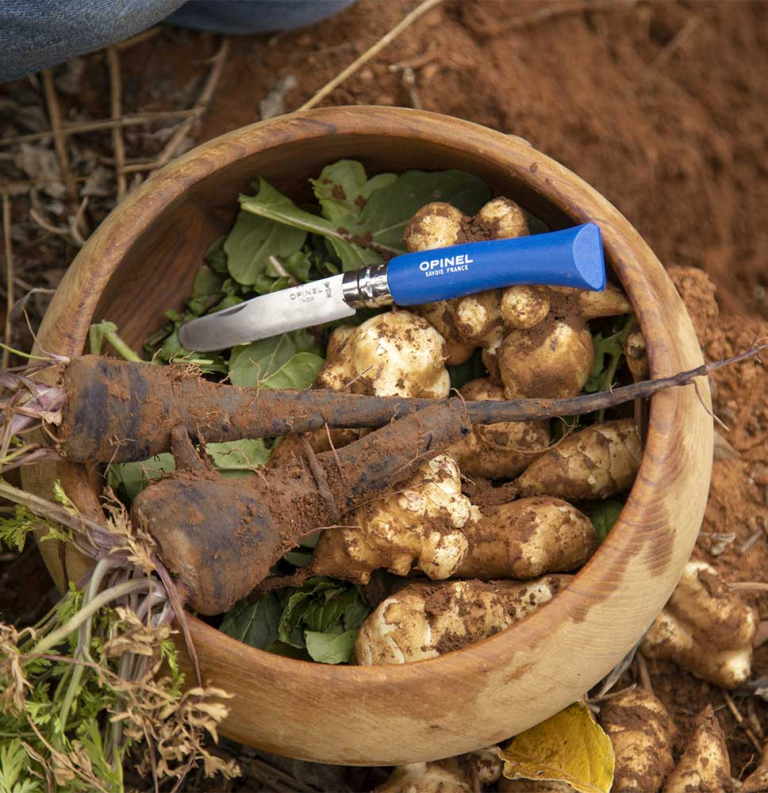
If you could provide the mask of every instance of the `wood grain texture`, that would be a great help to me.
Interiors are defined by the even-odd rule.
[[[300,758],[329,763],[388,765],[442,758],[500,741],[559,711],[604,676],[636,643],[668,598],[693,547],[703,515],[711,470],[713,433],[711,420],[690,387],[657,394],[651,400],[647,440],[639,476],[620,518],[605,543],[564,592],[519,624],[470,648],[411,665],[368,668],[315,665],[270,655],[244,646],[194,619],[191,623],[204,677],[235,695],[223,733],[239,741]],[[323,109],[278,118],[235,131],[193,150],[158,173],[125,199],[77,256],[55,296],[41,328],[40,345],[67,356],[82,352],[90,322],[104,318],[117,322],[128,341],[137,346],[161,321],[163,311],[185,299],[203,251],[233,221],[237,194],[260,174],[297,199],[307,194],[306,179],[337,158],[359,158],[370,171],[460,168],[488,180],[496,192],[512,197],[556,227],[592,221],[601,225],[607,258],[632,301],[648,345],[652,376],[668,375],[701,364],[701,353],[687,314],[663,268],[637,232],[614,207],[578,177],[520,140],[464,121],[408,109],[353,107]],[[35,480],[26,472],[25,486],[44,494],[55,474],[41,465]],[[71,497],[92,506],[95,493],[70,492]],[[62,580],[58,554],[46,559],[55,576]],[[87,486],[83,473],[74,473],[71,480]],[[707,382],[700,382],[699,391],[708,400]]]

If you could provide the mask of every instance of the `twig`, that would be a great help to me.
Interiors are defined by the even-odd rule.
[[[12,229],[11,222],[11,200],[8,192],[4,191],[2,195],[2,219],[4,243],[6,290],[6,312],[4,336],[5,344],[9,346],[3,348],[2,359],[2,368],[5,369],[9,366],[11,338],[11,319],[14,301],[14,275],[11,233]]]
[[[201,111],[196,108],[172,111],[149,112],[141,114],[127,115],[120,119],[105,119],[85,122],[69,123],[62,123],[60,131],[62,136],[69,136],[75,134],[83,134],[111,129],[118,127],[122,128],[132,126],[148,124],[160,121],[183,119],[199,115]],[[0,147],[7,147],[26,142],[32,142],[45,139],[54,136],[54,131],[45,131],[0,139]]]
[[[42,72],[43,85],[49,119],[51,123],[55,149],[59,163],[63,180],[65,183],[68,197],[72,203],[77,200],[77,189],[76,184],[73,180],[68,155],[66,139],[63,133],[60,107],[52,73],[49,68]]]
[[[654,692],[648,667],[647,662],[642,652],[637,652],[636,656],[641,682],[644,689],[653,695]]]
[[[419,95],[417,90],[414,70],[410,67],[405,67],[402,71],[402,81],[405,88],[409,95],[410,103],[413,108],[418,110],[422,109],[422,106]]]
[[[683,46],[691,37],[703,20],[702,16],[698,15],[690,18],[675,35],[656,56],[648,68],[648,75],[653,76],[669,61],[673,54],[683,47]]]
[[[130,38],[116,44],[113,46],[120,52],[126,51],[137,45],[150,40],[161,34],[162,30],[160,27],[153,27]]]
[[[297,111],[304,111],[316,106],[327,96],[376,55],[423,15],[442,2],[444,0],[424,0],[415,9],[408,14],[376,43],[318,91],[306,102]]]
[[[584,1],[558,6],[547,6],[527,16],[515,19],[504,25],[488,28],[476,24],[468,18],[467,25],[475,34],[485,38],[494,38],[512,32],[520,30],[559,18],[584,12],[605,11],[621,8],[628,8],[636,4],[639,0],[582,0]]]
[[[744,730],[753,746],[754,746],[759,754],[762,754],[763,747],[750,727],[745,721],[738,710],[729,693],[724,690],[723,693],[724,700],[739,726]]]
[[[187,136],[196,121],[208,107],[212,99],[222,74],[229,51],[229,39],[225,37],[218,52],[214,57],[213,64],[199,97],[192,109],[196,114],[185,120],[171,138],[153,164],[152,170],[160,168],[174,157],[179,146]]]
[[[107,48],[107,58],[109,73],[111,101],[111,113],[112,119],[117,120],[122,117],[122,79],[119,52],[114,45]],[[127,184],[125,175],[122,169],[125,164],[125,149],[121,128],[117,126],[112,129],[112,142],[114,155],[117,186],[117,203],[121,201],[126,192]]]
[[[744,591],[763,592],[768,591],[768,583],[758,582],[734,582],[728,584],[729,589],[733,590]]]

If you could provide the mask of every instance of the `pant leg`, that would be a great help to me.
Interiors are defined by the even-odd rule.
[[[125,39],[159,22],[183,4],[184,0],[0,0],[0,83],[13,80]]]
[[[168,22],[186,27],[228,34],[243,34],[284,30],[306,26],[331,16],[352,4],[355,0],[190,0],[169,17]]]

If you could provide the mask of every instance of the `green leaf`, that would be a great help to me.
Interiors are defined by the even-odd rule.
[[[319,235],[328,239],[345,269],[352,269],[368,263],[375,263],[382,260],[375,251],[367,250],[348,240],[350,230],[344,232],[333,222],[299,208],[288,198],[277,191],[263,179],[260,179],[257,196],[240,195],[240,204],[243,210],[293,228]]]
[[[586,394],[606,390],[613,384],[613,378],[624,356],[623,351],[623,346],[634,322],[634,317],[630,315],[618,319],[613,323],[612,332],[606,336],[599,332],[593,335],[593,343],[595,355],[592,370],[583,390]]]
[[[310,180],[313,186],[314,193],[321,206],[323,216],[336,223],[343,224],[357,218],[373,192],[395,182],[398,177],[392,173],[380,174],[368,179],[363,165],[359,162],[351,160],[342,160],[324,168],[317,180]]]
[[[313,337],[306,330],[299,330],[234,348],[229,363],[230,381],[233,385],[241,387],[252,387],[275,374],[296,355],[303,352],[316,354],[320,352]]]
[[[175,471],[175,460],[170,453],[162,453],[145,461],[113,464],[108,469],[108,484],[116,493],[120,492],[130,503],[147,486],[153,481],[160,478],[163,474]]]
[[[436,201],[449,203],[458,208],[465,214],[474,215],[491,197],[491,190],[483,180],[458,170],[431,172],[412,170],[404,173],[393,183],[375,192],[367,203],[360,215],[354,229],[355,233],[362,234],[370,231],[374,242],[404,252],[403,233],[405,227],[415,213],[426,204]]]
[[[608,535],[618,518],[624,506],[623,503],[615,499],[609,499],[599,502],[591,511],[589,515],[591,521],[596,530],[599,542],[602,543]]]
[[[226,254],[228,271],[239,284],[254,285],[264,273],[270,256],[288,257],[301,250],[306,238],[306,230],[271,219],[264,215],[258,215],[248,211],[241,211],[223,246]]]
[[[325,362],[323,358],[312,353],[302,352],[296,354],[277,371],[259,382],[262,387],[273,389],[285,389],[304,390],[311,387],[315,382],[319,373]]]
[[[259,649],[266,649],[269,645],[278,640],[279,633],[278,629],[283,608],[283,599],[278,592],[269,592],[254,603],[247,599],[241,600],[227,612],[220,627],[221,631],[234,638],[244,643]]]
[[[213,242],[206,252],[204,259],[207,264],[216,272],[222,274],[227,272],[227,256],[224,248],[224,244],[226,239],[226,235],[222,235]]]
[[[609,793],[613,782],[615,759],[613,748],[609,738],[597,723],[586,705],[577,702],[554,716],[515,737],[501,752],[504,763],[504,776],[511,779],[523,778],[541,781],[545,780],[566,782],[580,793]]]
[[[321,633],[307,630],[305,635],[307,652],[314,661],[329,664],[348,663],[351,658],[357,632],[356,630],[348,630],[341,634],[327,633]]]
[[[226,442],[206,444],[205,449],[213,464],[223,475],[233,477],[246,476],[267,462],[271,454],[271,450],[262,437],[258,439],[245,439]]]

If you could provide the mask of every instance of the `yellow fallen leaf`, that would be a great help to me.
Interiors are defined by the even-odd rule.
[[[587,706],[580,703],[574,703],[553,717],[518,735],[501,752],[504,762],[504,776],[511,779],[522,778],[537,780],[564,781],[580,793],[609,793],[613,782],[615,758],[610,739],[596,722]]]

